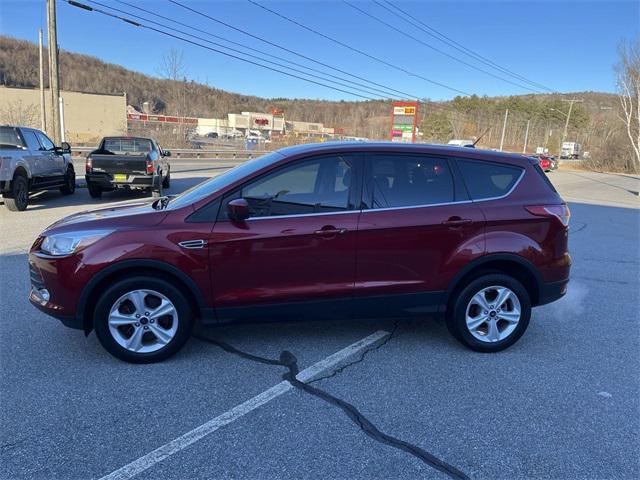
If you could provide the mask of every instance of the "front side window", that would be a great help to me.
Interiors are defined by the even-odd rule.
[[[453,177],[446,160],[438,158],[414,155],[386,154],[373,157],[371,165],[373,179],[373,208],[387,208],[441,204],[454,201],[454,186]]]
[[[500,197],[509,193],[522,174],[522,169],[518,167],[509,165],[504,165],[488,162],[463,159],[457,159],[457,164],[462,175],[470,196],[474,200],[479,200]]]
[[[250,218],[346,211],[353,209],[349,197],[353,167],[351,159],[344,156],[328,156],[298,162],[280,169],[245,185],[228,199],[243,198],[249,203]]]
[[[42,146],[41,150],[52,151],[56,148],[55,147],[53,143],[47,136],[40,132],[36,132],[37,138],[38,136],[39,141]]]

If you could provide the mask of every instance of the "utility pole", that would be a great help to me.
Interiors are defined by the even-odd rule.
[[[527,120],[527,124],[526,129],[524,142],[523,153],[524,154],[526,153],[528,140],[529,130],[530,124],[530,120]]]
[[[568,130],[568,127],[573,107],[574,103],[580,103],[584,101],[581,99],[576,99],[574,98],[569,100],[561,99],[562,102],[569,102],[569,109],[567,115],[562,112],[566,116],[566,120],[562,137],[560,144],[558,159],[560,159],[562,154],[562,147],[564,142],[565,142]]]
[[[499,151],[503,151],[503,147],[504,143],[506,129],[508,117],[509,110],[507,109],[506,108],[505,114],[502,132]]]
[[[49,85],[50,91],[51,113],[52,111],[50,130],[55,144],[59,145],[61,141],[59,101],[60,94],[59,87],[58,47],[57,39],[56,6],[55,0],[47,0],[48,43],[49,59]]]
[[[40,98],[41,131],[46,132],[46,111],[45,102],[44,79],[44,69],[43,46],[43,33],[42,29],[38,29],[39,47],[39,76]]]

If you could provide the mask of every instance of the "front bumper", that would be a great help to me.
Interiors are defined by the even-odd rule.
[[[126,179],[116,181],[113,175],[106,173],[92,173],[84,175],[88,186],[89,184],[100,187],[105,190],[109,190],[119,188],[150,188],[154,186],[154,175],[126,174]]]
[[[77,313],[78,293],[89,280],[81,268],[81,261],[74,255],[58,258],[31,252],[29,256],[29,272],[31,284],[31,290],[29,296],[30,303],[43,312],[59,320],[66,326],[73,328],[82,329],[82,318]]]

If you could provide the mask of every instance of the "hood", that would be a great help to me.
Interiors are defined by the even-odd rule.
[[[168,214],[167,210],[155,210],[152,206],[152,201],[144,201],[124,205],[81,212],[65,217],[49,226],[44,233],[46,234],[68,231],[82,229],[91,229],[120,227],[151,226],[161,223]]]

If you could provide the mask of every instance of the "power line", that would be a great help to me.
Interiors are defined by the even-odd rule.
[[[249,60],[240,57],[199,43],[159,29],[151,26],[142,24],[133,20],[117,15],[102,10],[73,0],[66,0],[70,5],[92,12],[99,13],[103,15],[118,19],[134,26],[147,29],[175,39],[183,41],[188,43],[220,54],[247,63],[272,71],[295,78],[311,83],[354,96],[368,100],[375,100],[375,99],[323,83],[296,75],[285,71],[274,68]]]
[[[85,0],[90,3],[98,5],[130,16],[171,30],[219,47],[228,49],[233,52],[271,64],[297,72],[307,76],[332,83],[384,99],[389,99],[389,94],[381,95],[372,91],[352,86],[352,85],[332,80],[281,64],[281,63],[271,61],[249,53],[215,42],[170,26],[120,9],[106,5],[95,0]]]
[[[412,95],[369,80],[365,78],[327,64],[283,46],[259,36],[253,34],[198,10],[183,4],[175,0],[167,0],[170,2],[182,8],[222,25],[248,36],[299,57],[311,62],[318,64],[354,78],[358,79],[404,96],[406,98],[419,98],[419,96]]]
[[[471,95],[471,94],[445,84],[433,80],[410,71],[404,68],[391,63],[385,60],[370,54],[359,49],[327,35],[297,21],[257,2],[253,0],[247,0],[248,2],[289,22],[343,47],[359,54],[414,77],[416,77],[431,83],[463,95]]]
[[[416,37],[400,29],[376,16],[362,9],[346,0],[343,0],[344,3],[357,11],[370,18],[403,35],[414,40],[422,45],[443,55],[455,61],[500,80],[511,84],[528,91],[532,91],[537,93],[541,93],[540,90],[536,90],[505,78],[483,69],[463,60],[427,43]]]
[[[396,95],[387,91],[381,90],[374,87],[323,71],[285,58],[232,40],[226,38],[198,28],[160,14],[129,3],[122,0],[115,0],[119,3],[163,19],[217,39],[266,56],[277,59],[308,70],[336,79],[344,81],[375,91],[383,93],[388,97]],[[114,10],[121,11],[113,7],[108,7]],[[157,23],[152,21],[147,19],[148,22]],[[223,48],[230,48],[227,45]],[[130,13],[128,15],[136,16]]]
[[[506,68],[494,62],[488,58],[468,48],[414,16],[388,0],[382,0],[388,5],[399,11],[407,17],[418,23],[430,31],[427,31],[417,25],[413,25],[425,33],[439,40],[457,50],[478,60],[511,76],[526,82],[532,85],[546,90],[550,92],[556,92],[553,89],[542,84],[529,79]],[[385,8],[378,0],[372,0],[378,5]]]

